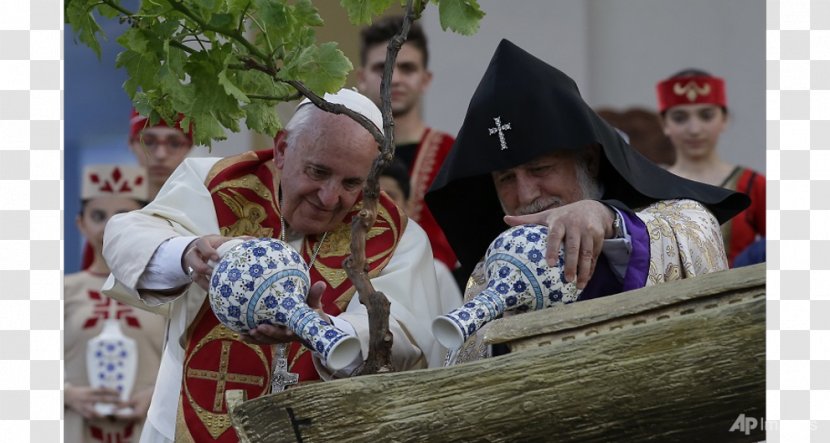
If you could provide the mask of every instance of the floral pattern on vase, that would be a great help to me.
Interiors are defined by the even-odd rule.
[[[576,301],[581,291],[577,289],[575,283],[566,283],[564,276],[564,255],[561,247],[557,266],[548,267],[545,257],[548,230],[545,226],[532,224],[512,227],[501,234],[490,244],[485,256],[485,266],[488,283],[486,288],[459,308],[435,319],[432,328],[436,339],[447,348],[454,349],[459,347],[484,325],[508,311],[524,312],[530,310],[537,310]]]
[[[121,401],[125,402],[129,400],[135,382],[138,365],[138,350],[135,340],[125,335],[121,330],[119,322],[115,317],[114,312],[110,312],[110,318],[105,320],[101,333],[87,342],[87,370],[90,386],[96,388],[104,387],[118,391]],[[97,402],[94,407],[97,413],[104,416],[116,414],[128,414],[133,410],[128,407],[118,410],[115,404]]]
[[[235,332],[247,332],[261,324],[282,325],[289,327],[301,340],[306,347],[318,353],[331,368],[337,370],[352,362],[361,351],[358,339],[344,333],[326,321],[305,302],[310,285],[309,268],[298,252],[288,244],[272,237],[246,240],[235,239],[224,243],[218,250],[221,259],[214,267],[209,286],[209,302],[214,313],[220,322]]]

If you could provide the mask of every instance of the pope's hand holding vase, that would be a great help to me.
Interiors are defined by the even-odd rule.
[[[338,370],[353,362],[360,352],[359,340],[344,333],[326,321],[314,310],[307,305],[305,300],[310,286],[308,266],[298,252],[288,244],[280,240],[271,238],[246,240],[236,239],[224,243],[217,251],[221,258],[214,268],[209,287],[209,301],[214,313],[223,324],[236,332],[245,333],[261,324],[284,325],[291,329],[300,339],[304,345],[313,351],[332,369]]]

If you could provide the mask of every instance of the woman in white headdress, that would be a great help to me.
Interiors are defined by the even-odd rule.
[[[77,226],[92,247],[95,256],[90,266],[83,271],[64,276],[65,376],[64,404],[65,414],[65,442],[119,441],[124,443],[137,442],[145,419],[159,366],[164,336],[165,318],[119,303],[102,294],[100,290],[110,270],[102,255],[104,226],[112,215],[141,208],[148,198],[147,174],[143,168],[119,165],[95,165],[85,168],[82,189],[82,208],[76,219]],[[137,355],[122,354],[128,360],[100,362],[94,368],[88,367],[89,343],[102,343],[99,338],[108,324],[108,332],[135,344],[133,350]],[[135,370],[125,368],[124,361],[137,361]],[[101,387],[109,383],[113,388]],[[103,380],[115,381],[114,385]]]

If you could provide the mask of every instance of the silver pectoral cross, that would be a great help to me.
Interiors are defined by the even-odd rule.
[[[272,378],[271,385],[271,393],[276,393],[284,391],[287,387],[298,383],[299,379],[299,374],[289,372],[287,360],[285,353],[285,344],[278,344],[276,347],[276,352],[274,357]]]
[[[501,146],[501,150],[505,150],[508,149],[504,133],[504,131],[511,129],[511,124],[509,123],[502,124],[500,116],[494,118],[496,126],[495,128],[488,128],[489,135],[492,135],[498,133],[499,141]]]

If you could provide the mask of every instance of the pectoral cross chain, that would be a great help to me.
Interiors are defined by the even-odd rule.
[[[285,349],[286,345],[282,344],[278,344],[276,347],[276,351],[273,363],[273,371],[271,385],[271,393],[276,393],[284,391],[287,387],[298,383],[299,379],[299,374],[289,372],[287,360],[285,353]]]

